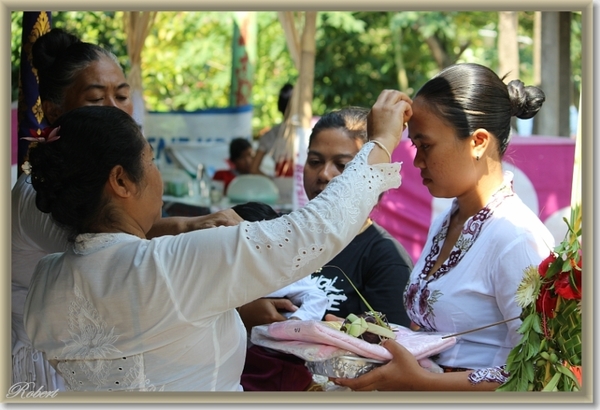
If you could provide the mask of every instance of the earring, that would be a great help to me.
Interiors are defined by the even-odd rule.
[[[476,156],[476,160],[479,161],[480,157],[478,156]]]

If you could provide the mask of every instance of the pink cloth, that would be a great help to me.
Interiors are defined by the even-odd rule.
[[[318,361],[350,353],[364,357],[384,361],[391,360],[392,356],[389,351],[380,345],[369,343],[332,328],[320,321],[309,320],[305,321],[286,321],[254,327],[251,336],[252,343],[295,355],[309,361]],[[414,355],[417,360],[427,358],[451,347],[457,342],[455,337],[442,339],[443,334],[434,333],[416,332],[399,325],[395,330],[397,342],[402,345]]]

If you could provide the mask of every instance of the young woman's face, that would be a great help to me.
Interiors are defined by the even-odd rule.
[[[131,116],[133,113],[133,105],[130,95],[130,87],[125,78],[122,69],[110,58],[106,56],[102,56],[99,60],[93,62],[88,66],[79,72],[74,81],[65,91],[65,95],[62,110],[63,113],[82,106],[94,105],[105,106],[114,106],[126,112]]]
[[[353,159],[363,145],[362,141],[348,137],[343,130],[334,128],[320,131],[317,135],[315,135],[309,148],[303,175],[304,187],[308,199],[311,200],[323,191],[332,178],[339,175],[343,172],[345,165]]]
[[[417,148],[413,163],[415,167],[419,168],[423,183],[434,197],[447,198],[457,197],[466,192],[478,182],[473,166],[473,157],[470,145],[472,140],[468,138],[463,140],[459,139],[454,129],[441,119],[439,115],[430,110],[418,96],[412,103],[413,115],[408,123],[409,137]]]

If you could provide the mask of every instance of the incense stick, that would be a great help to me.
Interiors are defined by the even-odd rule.
[[[477,328],[445,336],[441,337],[443,339],[447,338],[461,335],[477,331],[497,325],[505,323],[514,320],[521,318],[518,316],[512,318],[500,321],[490,324]]]

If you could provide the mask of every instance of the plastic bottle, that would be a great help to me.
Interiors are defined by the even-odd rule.
[[[196,180],[198,185],[199,205],[205,207],[211,207],[211,180],[205,167],[202,163],[199,163],[197,169]]]

